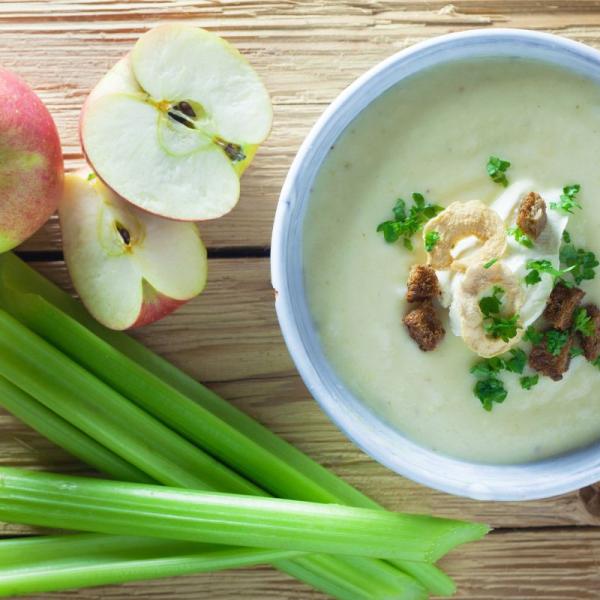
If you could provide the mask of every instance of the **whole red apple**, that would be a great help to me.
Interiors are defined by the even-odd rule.
[[[55,124],[49,112],[37,95],[19,78],[8,70],[0,68],[0,253],[16,246],[35,232],[44,224],[56,209],[62,193],[63,177],[63,162],[60,141]]]

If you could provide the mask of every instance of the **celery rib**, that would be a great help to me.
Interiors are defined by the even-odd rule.
[[[310,502],[187,490],[147,484],[127,483],[30,471],[2,466],[0,470],[0,518],[33,525],[119,535],[149,536],[175,540],[331,554],[343,554],[381,558],[401,558],[408,561],[431,562],[439,559],[456,545],[482,538],[488,531],[487,526],[448,519]]]
[[[154,481],[144,473],[88,436],[48,409],[0,375],[0,405],[48,439],[66,450],[75,457],[87,464],[120,480],[142,483],[150,483]]]
[[[155,579],[179,575],[192,574],[265,564],[277,559],[298,557],[298,553],[278,550],[206,545],[151,538],[142,538],[93,534],[68,535],[39,537],[0,541],[0,597],[6,597],[137,581],[150,578]]]
[[[280,491],[282,496],[324,502],[335,502],[366,508],[378,508],[378,504],[345,482],[198,382],[127,335],[105,329],[92,318],[79,302],[61,290],[10,252],[0,257],[0,269],[5,283],[14,288],[39,294],[52,305],[79,323],[94,336],[105,343],[98,346],[88,356],[99,354],[98,350],[117,349],[119,356],[126,356],[191,399],[193,403],[211,413],[245,437],[245,443],[232,449],[238,455],[225,457],[222,453],[214,454],[267,489],[277,490],[282,482],[284,486]],[[449,596],[455,593],[455,584],[444,572],[432,565],[419,565],[394,561],[398,567],[414,576],[431,592],[437,595]],[[260,466],[262,470],[260,479],[248,466],[244,459],[257,447],[263,451]],[[65,348],[65,337],[58,332],[52,341],[60,344],[64,351],[80,361],[82,356],[77,350],[78,342],[73,342],[75,348]],[[193,432],[192,441],[205,448],[206,442]],[[106,374],[100,366],[100,377]]]
[[[163,484],[200,489],[214,489],[264,496],[263,491],[246,481],[187,442],[148,415],[27,329],[4,311],[0,311],[0,374],[80,429]],[[398,597],[409,600],[422,598],[423,590],[412,578],[399,571],[394,589]],[[319,581],[319,589],[344,600],[353,598],[352,592],[340,597],[337,584],[331,587],[326,570],[316,560],[310,584]],[[364,589],[371,590],[371,598],[389,598],[390,586],[370,577],[364,576]],[[355,574],[347,567],[348,579]],[[368,563],[371,572],[376,564]],[[314,559],[306,557],[306,564]],[[152,441],[153,447],[148,447],[148,441]]]

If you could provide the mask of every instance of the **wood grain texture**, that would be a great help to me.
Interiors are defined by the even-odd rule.
[[[233,251],[235,258],[210,260],[209,287],[203,295],[168,318],[135,334],[138,338],[325,465],[390,508],[482,520],[500,528],[484,541],[453,553],[444,564],[460,584],[459,598],[466,600],[583,600],[600,598],[600,487],[594,486],[554,499],[524,503],[481,503],[438,493],[398,477],[368,458],[343,437],[318,408],[297,375],[283,343],[274,314],[267,258],[241,258],[248,249],[265,249],[269,246],[273,213],[285,174],[304,136],[328,104],[361,73],[389,55],[416,42],[440,34],[474,27],[523,27],[553,32],[600,47],[600,0],[457,0],[453,3],[429,0],[137,0],[4,1],[0,2],[0,63],[22,75],[47,103],[59,127],[68,170],[83,165],[77,133],[78,112],[88,92],[108,68],[129,49],[140,34],[160,22],[186,21],[216,31],[233,42],[261,73],[272,95],[275,111],[274,129],[243,181],[241,203],[221,220],[199,224],[202,236],[212,252]],[[227,575],[206,575],[56,594],[43,598],[124,598],[284,600],[316,599],[322,596],[266,566]],[[85,467],[5,413],[0,411],[0,463],[45,468],[69,472],[85,472]],[[21,248],[31,258],[60,254],[60,233],[55,218]],[[36,263],[37,267],[65,287],[69,286],[63,263]],[[35,533],[35,529],[0,523],[0,535]]]

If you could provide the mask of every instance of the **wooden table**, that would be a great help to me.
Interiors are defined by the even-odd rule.
[[[483,542],[452,553],[443,564],[459,583],[459,598],[473,600],[528,599],[579,600],[600,598],[600,486],[593,486],[556,499],[523,503],[480,503],[438,493],[398,477],[365,456],[338,432],[307,393],[288,355],[276,322],[269,276],[269,247],[272,219],[280,187],[297,148],[324,107],[358,75],[388,55],[425,38],[468,28],[521,27],[553,32],[600,47],[600,1],[585,0],[456,0],[454,6],[436,1],[318,0],[137,1],[83,0],[0,2],[0,63],[22,75],[46,102],[58,125],[69,170],[83,163],[76,129],[79,111],[87,93],[99,78],[149,28],[161,22],[183,21],[212,29],[229,39],[247,56],[265,79],[276,107],[273,133],[244,178],[241,204],[226,218],[199,226],[210,253],[209,285],[205,293],[170,317],[135,334],[140,339],[328,467],[393,510],[431,511],[441,515],[485,520],[497,529]],[[59,594],[55,598],[104,598],[301,599],[321,597],[301,584],[267,567],[226,574],[206,575]],[[10,465],[43,467],[76,473],[84,467],[6,413],[0,413],[0,463]],[[20,254],[57,282],[69,286],[62,259],[59,230],[55,219],[19,249]],[[0,523],[1,535],[30,533],[34,530]]]

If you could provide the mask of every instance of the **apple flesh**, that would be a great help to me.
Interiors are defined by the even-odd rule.
[[[52,117],[40,99],[22,80],[9,71],[0,68],[0,172],[0,253],[9,250],[28,238],[44,224],[56,209],[62,192],[63,176],[63,160],[59,136]]]
[[[188,25],[170,24],[157,27],[141,36],[130,53],[106,74],[87,99],[81,115],[80,132],[85,155],[98,176],[121,197],[146,211],[172,219],[196,221],[220,217],[231,210],[238,201],[240,189],[239,178],[271,129],[272,109],[268,93],[257,74],[238,51],[215,34]]]
[[[207,273],[207,255],[195,224],[164,219],[140,210],[119,198],[87,168],[65,177],[65,192],[59,206],[65,260],[74,286],[86,308],[99,322],[112,329],[121,330],[148,324],[165,316],[201,292],[205,286]]]

